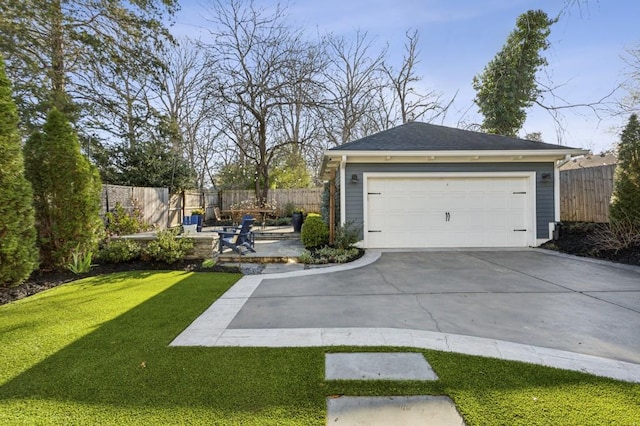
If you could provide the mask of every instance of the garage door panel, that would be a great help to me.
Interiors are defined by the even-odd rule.
[[[487,247],[526,246],[532,229],[527,229],[529,201],[527,191],[529,183],[527,177],[447,178],[376,178],[368,178],[367,230],[381,231],[367,234],[369,247]],[[527,231],[513,231],[523,229]]]

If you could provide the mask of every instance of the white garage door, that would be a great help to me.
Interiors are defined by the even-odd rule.
[[[366,182],[367,216],[365,221],[366,245],[372,248],[441,247],[524,247],[530,244],[534,230],[532,224],[532,192],[529,177],[412,177],[408,178],[392,177],[369,177]]]

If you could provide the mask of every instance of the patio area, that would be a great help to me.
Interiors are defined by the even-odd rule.
[[[254,227],[255,242],[255,253],[245,251],[242,256],[235,252],[229,249],[224,249],[222,254],[218,253],[218,245],[216,244],[214,252],[218,257],[218,262],[237,262],[260,263],[297,263],[298,259],[304,248],[300,238],[300,234],[293,232],[292,226],[282,227],[273,226],[262,229],[258,227]],[[217,242],[217,233],[214,231],[218,228],[212,228],[209,232],[208,228],[204,228],[200,234],[210,232],[214,234]]]
[[[253,230],[255,237],[255,254],[245,250],[242,256],[228,249],[224,250],[222,254],[218,254],[218,235],[216,231],[222,228],[217,226],[204,226],[201,232],[189,233],[189,237],[194,239],[194,246],[193,251],[187,254],[187,258],[193,258],[204,259],[216,257],[218,262],[229,263],[252,263],[273,264],[281,263],[286,264],[297,263],[298,259],[304,248],[300,239],[300,234],[294,232],[292,226],[267,226],[263,228],[254,226]],[[150,231],[131,235],[124,236],[120,238],[132,239],[142,244],[156,239],[156,231]]]

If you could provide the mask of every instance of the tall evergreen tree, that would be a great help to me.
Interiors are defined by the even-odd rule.
[[[620,223],[628,221],[640,230],[640,123],[636,114],[632,114],[627,125],[621,134],[621,138],[618,148],[618,163],[616,169],[614,180],[614,191],[612,197],[610,209],[610,217],[613,224]]]
[[[511,33],[502,49],[487,65],[481,74],[473,78],[473,86],[477,93],[475,101],[484,117],[482,128],[489,133],[511,136],[515,136],[522,127],[526,119],[526,111],[538,98],[540,92],[535,79],[537,72],[548,63],[540,54],[550,46],[547,40],[550,33],[550,26],[557,21],[549,19],[546,13],[540,10],[531,10],[518,17],[515,30]]]
[[[163,44],[172,37],[162,23],[178,9],[177,0],[1,0],[0,5],[0,52],[5,56],[8,75],[13,79],[20,116],[26,126],[40,126],[48,111],[55,107],[70,116],[79,106],[86,105],[86,112],[92,116],[90,122],[96,121],[111,131],[134,117],[122,117],[127,114],[138,113],[127,109],[147,109],[141,99],[131,99],[130,94],[144,89],[162,64]]]
[[[5,73],[4,62],[0,55],[0,154],[0,211],[0,287],[8,287],[18,284],[29,276],[38,264],[38,253],[36,245],[32,187],[24,174],[24,161],[21,149],[21,138],[18,131],[19,120],[16,107],[11,96],[11,85]]]
[[[39,242],[42,261],[47,265],[57,267],[64,266],[70,259],[72,251],[78,248],[81,253],[93,252],[96,248],[103,224],[99,216],[101,188],[101,182],[97,170],[81,153],[77,135],[62,112],[54,109],[49,113],[42,133],[36,133],[30,137],[25,146],[26,173],[33,186]]]

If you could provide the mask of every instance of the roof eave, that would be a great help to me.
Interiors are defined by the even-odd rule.
[[[391,150],[381,151],[341,150],[325,150],[322,167],[322,176],[326,178],[329,169],[337,167],[344,157],[347,162],[372,162],[376,163],[393,162],[429,163],[446,162],[496,162],[517,161],[522,162],[531,161],[535,162],[565,160],[575,156],[587,154],[588,150],[572,148],[560,149],[518,150],[463,150],[441,151],[395,151]]]

